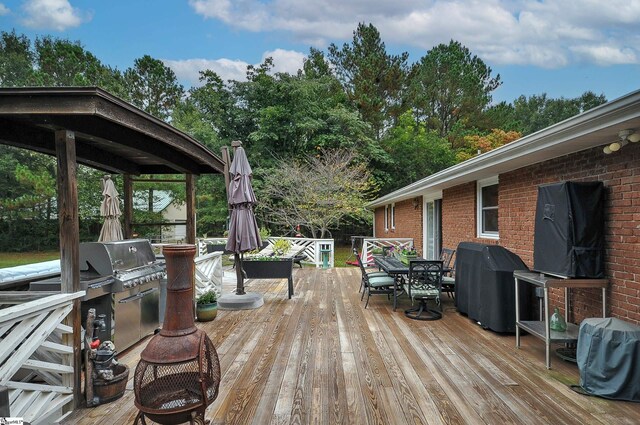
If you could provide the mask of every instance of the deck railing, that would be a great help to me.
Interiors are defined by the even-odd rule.
[[[206,254],[197,256],[194,260],[195,264],[195,283],[196,297],[197,297],[210,290],[214,290],[218,296],[222,294],[222,282],[223,278],[222,259],[223,252],[213,252]]]
[[[374,265],[372,254],[373,249],[381,249],[391,247],[395,249],[413,248],[413,238],[365,238],[363,241],[362,255],[363,263],[370,265]]]
[[[273,245],[276,240],[281,239],[289,240],[292,244],[292,249],[297,251],[300,250],[299,255],[304,256],[303,262],[309,263],[319,267],[323,267],[323,255],[328,255],[328,266],[333,268],[334,264],[335,245],[333,239],[320,239],[293,237],[269,237],[266,241],[269,245]],[[206,254],[207,250],[206,248],[207,244],[226,244],[226,238],[203,238],[198,240],[198,244],[200,255]]]
[[[63,323],[73,308],[73,301],[84,296],[85,292],[81,291],[75,293],[47,295],[42,293],[20,291],[18,292],[0,292],[0,304],[7,307],[0,309],[0,385],[9,388],[10,413],[11,417],[22,417],[24,421],[33,424],[48,424],[56,421],[73,408],[73,375],[80,372],[73,369],[73,328]]]

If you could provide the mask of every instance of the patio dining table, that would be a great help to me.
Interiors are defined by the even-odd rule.
[[[404,292],[402,285],[404,278],[409,272],[409,265],[405,264],[396,257],[374,255],[373,257],[374,261],[378,268],[384,271],[388,274],[394,277],[394,290],[393,297],[394,295],[393,308],[395,312],[397,303],[397,297]],[[421,259],[420,257],[415,259]]]
[[[391,256],[374,255],[373,258],[377,267],[395,278],[394,287],[394,312],[397,304],[397,297],[405,292],[402,285],[404,279],[409,273],[409,265],[404,263],[395,257]],[[443,275],[451,271],[450,267],[442,270]],[[415,260],[425,260],[420,257],[416,257]]]

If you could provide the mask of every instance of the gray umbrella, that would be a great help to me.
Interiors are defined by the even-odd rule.
[[[240,295],[244,294],[244,277],[242,269],[242,253],[258,248],[262,243],[253,209],[256,201],[251,182],[252,176],[252,171],[243,148],[238,146],[234,153],[234,158],[229,169],[230,179],[228,194],[228,201],[231,213],[228,239],[226,246],[226,250],[235,252],[235,264],[237,276],[237,288],[236,293]]]
[[[101,216],[104,217],[104,221],[98,241],[102,242],[123,240],[122,228],[119,219],[121,212],[119,205],[118,193],[112,180],[110,175],[105,175],[102,180],[102,190],[103,200],[100,209]]]

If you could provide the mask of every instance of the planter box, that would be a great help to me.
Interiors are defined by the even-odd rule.
[[[407,255],[400,253],[398,255],[398,259],[404,264],[409,265],[410,260],[418,258],[418,256],[417,254]]]
[[[267,260],[252,260],[245,258],[242,264],[247,278],[252,279],[287,279],[289,283],[289,299],[293,294],[293,281],[292,277],[293,269],[293,259]]]

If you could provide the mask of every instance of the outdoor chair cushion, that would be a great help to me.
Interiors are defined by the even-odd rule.
[[[411,295],[411,299],[420,298],[439,299],[440,293],[439,289],[436,286],[428,284],[415,284],[410,287]],[[408,293],[409,291],[409,285],[405,284],[403,289]]]
[[[387,275],[385,276],[372,277],[368,279],[370,287],[376,288],[388,286],[393,286],[395,281],[396,280],[392,277]]]

